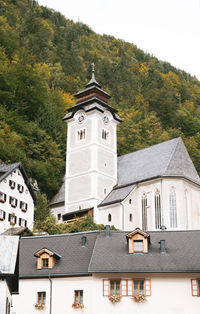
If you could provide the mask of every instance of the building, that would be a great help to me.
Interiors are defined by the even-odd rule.
[[[31,230],[33,228],[34,216],[34,207],[35,195],[32,187],[29,181],[25,171],[21,163],[20,162],[16,163],[7,165],[2,163],[0,165],[0,233],[4,232],[11,227],[27,227]]]
[[[12,303],[12,294],[18,293],[19,283],[19,236],[7,236],[3,235],[5,236],[0,236],[0,313],[4,314],[10,314]]]
[[[116,132],[117,124],[121,121],[116,110],[108,104],[109,96],[101,87],[95,78],[93,70],[91,79],[84,89],[76,94],[77,102],[68,112],[64,119],[68,125],[66,168],[65,180],[60,190],[52,201],[50,205],[59,222],[63,221],[70,221],[75,217],[80,217],[88,212],[92,213],[95,223],[110,224],[121,230],[132,230],[137,227],[146,230],[159,230],[162,224],[169,230],[187,230],[200,228],[200,179],[183,142],[181,137],[170,140],[132,153],[117,157]]]
[[[199,257],[200,243],[200,231],[157,231],[145,232],[137,228],[133,232],[111,231],[107,227],[106,231],[95,231],[63,235],[32,237],[21,238],[20,251],[20,294],[13,297],[13,311],[17,314],[33,314],[38,313],[38,309],[43,309],[42,313],[61,314],[86,313],[84,314],[117,313],[150,313],[159,314],[162,310],[162,314],[177,313],[199,313],[200,297],[200,261]]]

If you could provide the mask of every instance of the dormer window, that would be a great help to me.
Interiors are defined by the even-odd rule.
[[[9,180],[9,185],[11,189],[14,189],[15,187],[15,182],[11,180]]]
[[[19,192],[19,193],[23,193],[24,189],[25,188],[21,185],[19,184],[18,183],[17,188]]]
[[[34,254],[37,258],[37,269],[52,268],[53,268],[57,260],[58,260],[62,257],[60,255],[45,248],[42,249]]]
[[[132,232],[127,235],[128,243],[128,247],[129,253],[148,253],[148,248],[149,234],[148,234],[140,229],[138,228],[134,231]]]
[[[6,201],[6,194],[0,191],[0,202],[3,203]]]

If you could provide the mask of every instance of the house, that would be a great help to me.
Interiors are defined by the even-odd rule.
[[[89,211],[96,223],[113,225],[120,230],[132,230],[137,227],[146,230],[159,230],[162,225],[166,226],[168,230],[183,230],[200,229],[200,179],[181,137],[170,140],[132,153],[117,157],[116,134],[117,125],[121,122],[116,110],[107,103],[110,97],[96,81],[93,68],[91,79],[84,89],[76,94],[77,101],[75,105],[69,109],[64,119],[68,124],[66,162],[66,173],[63,185],[53,200],[50,205],[53,212],[59,222],[69,222],[75,217],[81,217]]]
[[[13,311],[17,314],[34,314],[43,309],[42,313],[63,314],[83,313],[87,314],[114,313],[142,313],[166,314],[173,313],[199,313],[200,299],[200,261],[199,257],[200,243],[200,231],[171,231],[165,230],[145,232],[138,228],[131,232],[119,231],[112,231],[108,225],[105,231],[94,231],[79,233],[47,236],[27,237],[21,238],[20,253],[20,294],[13,297]]]
[[[18,293],[19,283],[19,236],[8,236],[2,235],[4,236],[0,236],[0,313],[10,314],[12,303],[12,295]]]
[[[11,227],[27,227],[32,230],[34,218],[34,208],[35,194],[33,189],[29,181],[24,168],[20,162],[7,165],[0,162],[0,233],[4,232]]]

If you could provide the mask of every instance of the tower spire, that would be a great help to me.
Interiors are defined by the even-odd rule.
[[[94,62],[91,63],[92,67],[92,76],[90,80],[86,86],[87,87],[94,84],[98,86],[99,88],[100,86],[100,84],[96,81],[95,76],[95,66]]]

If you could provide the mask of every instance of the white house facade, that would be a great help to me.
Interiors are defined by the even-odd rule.
[[[21,238],[20,253],[20,284],[19,288],[20,294],[13,297],[13,311],[17,314],[35,314],[39,312],[52,314],[81,313],[89,314],[96,313],[147,313],[158,314],[162,310],[163,314],[174,313],[199,313],[200,299],[200,265],[198,252],[200,248],[200,231],[153,231],[147,233],[137,229],[130,233],[119,231],[110,231],[108,227],[106,231],[97,231],[73,234],[37,237],[29,237]]]
[[[34,220],[34,205],[35,197],[34,192],[28,179],[24,169],[21,163],[17,163],[8,165],[4,164],[0,164],[0,234],[12,227],[14,228],[19,227],[32,229]]]

